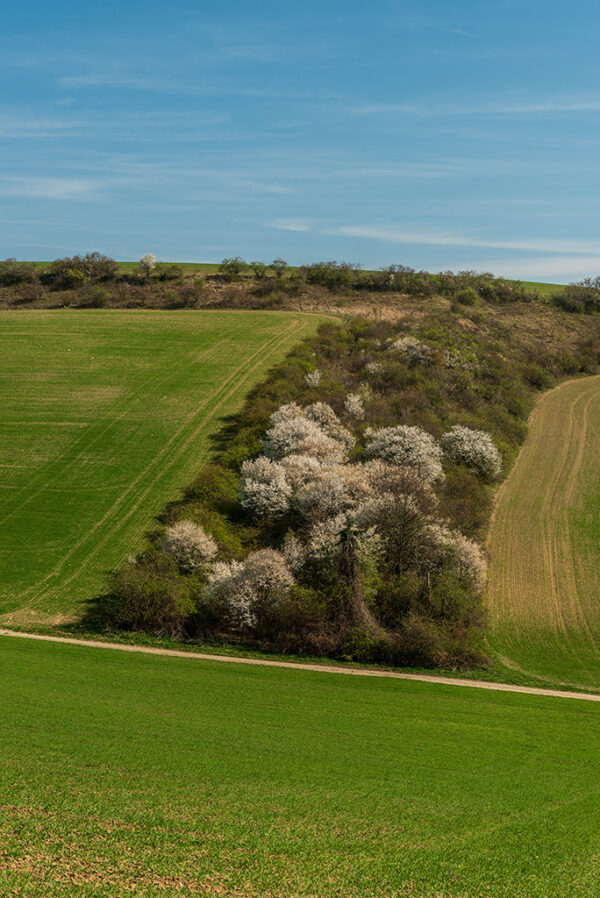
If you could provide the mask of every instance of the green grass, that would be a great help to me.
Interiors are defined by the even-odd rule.
[[[556,284],[552,283],[538,282],[522,281],[523,285],[527,288],[537,291],[543,298],[549,297],[554,293],[560,291],[564,285]]]
[[[0,447],[0,610],[11,622],[37,621],[81,611],[82,603],[103,588],[106,573],[138,549],[155,516],[192,480],[210,449],[210,439],[223,416],[238,409],[248,389],[303,336],[316,328],[320,319],[299,313],[232,312],[62,311],[47,312],[0,312],[0,415],[4,437]]]
[[[599,797],[600,735],[597,706],[582,702],[391,681],[156,657],[0,638],[2,722],[0,892],[29,898],[63,896],[173,895],[384,896],[466,898],[484,895],[499,898],[593,898],[599,890],[597,807]]]
[[[490,643],[503,667],[573,688],[600,689],[600,620],[598,614],[598,584],[600,580],[600,479],[597,462],[600,439],[600,376],[569,381],[541,397],[531,418],[528,438],[508,479],[500,491],[490,535],[491,566],[488,593],[491,626]]]

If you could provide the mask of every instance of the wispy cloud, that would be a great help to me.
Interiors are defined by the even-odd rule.
[[[142,75],[119,72],[107,72],[99,71],[94,73],[60,76],[56,82],[60,87],[69,89],[84,88],[121,88],[149,92],[204,96],[235,96],[258,99],[277,100],[304,100],[312,102],[338,100],[342,99],[341,94],[326,90],[296,90],[234,84],[227,86],[206,83],[198,73],[186,79],[175,79],[166,75]]]
[[[377,240],[391,243],[411,245],[461,247],[516,251],[526,253],[531,252],[553,254],[563,254],[567,258],[600,254],[600,241],[566,239],[538,238],[505,240],[501,239],[485,238],[454,232],[430,232],[376,225],[359,225],[331,226],[315,223],[303,218],[279,219],[268,222],[266,226],[283,230],[309,231],[326,235]]]
[[[289,218],[285,219],[278,219],[267,223],[266,226],[280,230],[300,232],[308,232],[313,230],[308,220],[301,218]]]
[[[383,240],[392,243],[443,246],[485,248],[503,250],[512,250],[525,252],[566,253],[577,255],[600,253],[600,241],[584,241],[567,238],[563,239],[529,239],[519,240],[483,239],[473,236],[449,232],[423,232],[392,228],[385,226],[341,226],[329,232],[344,236]]]
[[[509,99],[466,102],[454,102],[426,99],[420,102],[396,103],[374,103],[354,106],[349,110],[353,114],[359,116],[398,114],[427,117],[448,116],[480,116],[543,114],[555,114],[600,111],[600,96],[580,96],[519,101]]]
[[[12,178],[8,177],[0,181],[0,196],[15,196],[59,200],[88,200],[97,196],[99,184],[91,180],[72,178],[26,177]]]

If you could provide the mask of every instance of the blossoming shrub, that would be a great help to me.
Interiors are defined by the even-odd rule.
[[[165,553],[175,560],[181,570],[190,573],[213,558],[217,552],[217,545],[214,539],[206,533],[203,527],[189,520],[181,520],[167,528],[162,541],[162,547]]]
[[[430,483],[443,479],[444,475],[441,463],[443,451],[432,436],[417,426],[400,425],[395,427],[386,427],[376,430],[368,429],[365,435],[370,441],[366,448],[366,454],[368,458],[380,458],[393,464],[413,468],[425,482]]]
[[[454,425],[451,430],[442,437],[441,444],[444,451],[449,460],[455,463],[464,465],[483,477],[492,480],[498,478],[502,470],[502,459],[489,433],[459,425]]]
[[[363,399],[360,393],[350,393],[345,397],[344,405],[346,412],[352,417],[358,420],[362,420],[365,416],[365,411]]]
[[[281,465],[266,457],[260,457],[253,460],[249,460],[243,463],[241,473],[240,501],[243,507],[249,509],[255,517],[271,517],[282,514],[288,510],[292,493],[292,488],[286,477],[286,471]]]
[[[271,549],[264,549],[249,554],[243,562],[217,563],[213,565],[205,589],[205,595],[214,603],[233,629],[238,630],[246,630],[255,628],[262,617],[269,614],[294,583],[294,579],[283,554]]]
[[[392,343],[392,348],[404,354],[409,362],[413,364],[426,364],[432,361],[432,353],[431,348],[414,336],[407,335],[398,339]]]

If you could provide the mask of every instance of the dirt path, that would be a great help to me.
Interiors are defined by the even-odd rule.
[[[220,655],[105,642],[98,640],[92,640],[27,633],[0,628],[0,636],[20,638],[129,652],[175,657],[190,660],[212,661],[283,668],[334,674],[408,680],[437,684],[484,689],[498,691],[600,702],[600,695],[497,683],[432,675],[406,673],[394,671],[365,669],[308,663],[226,656]]]

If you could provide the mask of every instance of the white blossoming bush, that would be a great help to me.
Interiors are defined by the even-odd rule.
[[[156,259],[155,255],[151,253],[148,253],[139,258],[139,264],[147,277],[156,266]]]
[[[313,370],[313,371],[306,374],[304,379],[307,384],[312,387],[317,387],[320,385],[322,378],[322,372],[318,369]]]
[[[365,369],[369,374],[373,375],[377,375],[382,373],[384,369],[383,364],[375,361],[370,361],[365,365]]]
[[[352,417],[358,420],[362,420],[365,415],[365,410],[362,396],[358,393],[349,393],[345,399],[344,406],[348,414]]]
[[[271,517],[284,514],[289,508],[292,489],[286,477],[286,472],[282,465],[266,457],[260,457],[253,460],[246,461],[242,464],[241,475],[240,501],[243,507],[249,509],[255,517]]]
[[[184,572],[190,573],[212,559],[217,554],[217,545],[213,538],[199,525],[189,520],[181,520],[167,528],[161,543],[162,548],[165,553],[175,559],[180,569]]]
[[[418,427],[405,425],[382,428],[376,431],[369,428],[365,435],[370,441],[366,449],[367,458],[379,458],[394,464],[413,468],[425,482],[430,483],[444,478],[441,462],[443,454],[442,450],[433,437]]]
[[[349,521],[348,514],[340,513],[326,520],[319,522],[312,527],[306,546],[306,559],[311,560],[335,562],[340,553],[341,547],[340,539],[342,532],[348,525]],[[376,556],[380,549],[381,539],[374,526],[357,532],[359,554],[364,558]]]
[[[244,566],[241,562],[233,561],[228,563],[222,562],[217,562],[213,565],[204,590],[206,597],[212,602],[219,607],[233,629],[241,629],[252,628],[256,623],[256,616],[254,606],[256,597],[242,577]]]
[[[286,478],[293,491],[296,491],[303,486],[317,479],[323,467],[322,463],[311,455],[293,454],[283,458],[279,463],[280,467],[285,473]]]
[[[348,430],[343,427],[329,406],[323,403],[315,403],[303,409],[293,403],[281,407],[270,418],[270,427],[267,431],[263,446],[266,455],[274,459],[280,459],[293,453],[313,456],[318,459],[333,462],[340,462],[346,459],[348,450],[355,440]]]
[[[363,466],[364,474],[368,480],[371,492],[376,496],[387,494],[398,496],[411,495],[426,510],[433,511],[438,504],[438,500],[431,483],[425,481],[416,469],[403,465],[397,465],[386,462],[379,458],[368,460]]]
[[[486,479],[496,479],[502,471],[502,459],[489,434],[484,431],[473,430],[461,425],[454,425],[451,430],[442,437],[441,444],[448,459],[453,462],[464,465]]]
[[[485,585],[487,577],[487,563],[482,549],[477,543],[458,532],[454,532],[454,555],[459,572],[462,576],[471,580],[478,591],[482,591]]]
[[[306,552],[304,544],[293,533],[289,532],[285,536],[282,550],[287,566],[293,574],[297,574],[302,568],[305,562],[306,556]]]
[[[338,471],[325,467],[315,479],[301,487],[295,498],[295,506],[304,517],[311,519],[328,517],[347,507],[349,503],[345,481]]]
[[[445,564],[450,563],[462,578],[470,581],[477,591],[482,591],[485,585],[487,573],[487,563],[483,551],[479,545],[462,534],[438,522],[432,522],[427,525],[426,531],[432,545],[437,551],[437,558],[429,559],[430,564],[436,565],[440,568]]]
[[[343,444],[349,449],[354,445],[355,439],[351,432],[343,426],[329,405],[322,402],[317,402],[307,406],[304,410],[304,414],[311,420],[318,424],[325,433],[330,437]]]
[[[412,364],[425,364],[430,362],[432,358],[431,348],[417,338],[410,335],[405,335],[392,343],[392,348],[403,353]]]
[[[213,566],[205,588],[205,595],[219,606],[233,628],[238,629],[252,628],[257,625],[260,615],[270,610],[285,594],[295,581],[282,553],[269,549],[263,549],[252,553],[242,562],[233,561],[229,563],[217,562]]]

